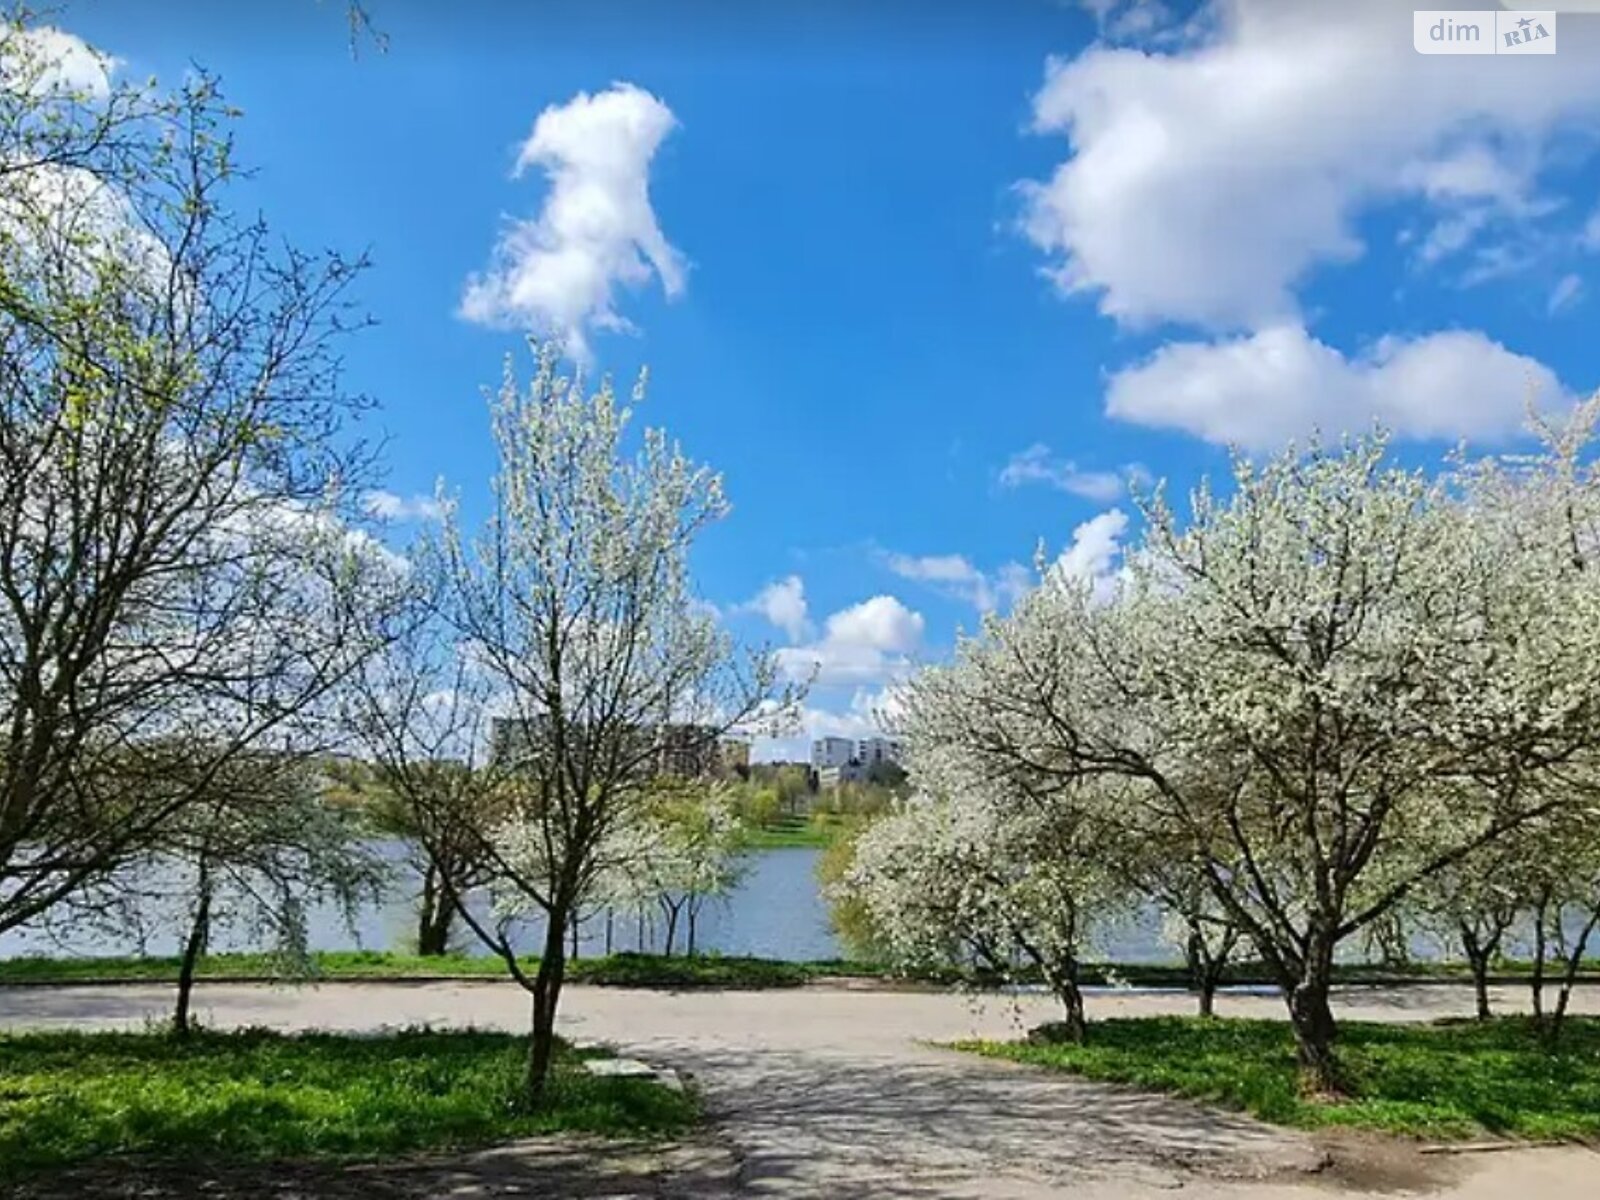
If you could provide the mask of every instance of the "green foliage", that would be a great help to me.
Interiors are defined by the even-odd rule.
[[[809,805],[813,793],[811,772],[807,765],[799,763],[757,763],[750,766],[750,784],[767,789],[775,794],[780,814],[796,815]]]
[[[872,779],[846,782],[818,793],[813,809],[813,818],[823,814],[836,819],[857,821],[879,816],[889,811],[904,794],[904,776],[902,771],[899,782],[892,785]],[[882,764],[888,769],[899,771],[893,764]]]
[[[1549,1052],[1530,1023],[1519,1020],[1417,1024],[1341,1023],[1339,1060],[1348,1080],[1349,1098],[1333,1103],[1308,1098],[1300,1091],[1293,1038],[1285,1022],[1253,1020],[1205,1020],[1171,1017],[1095,1022],[1083,1046],[1048,1041],[961,1043],[960,1048],[995,1057],[1069,1071],[1096,1079],[1131,1083],[1241,1108],[1267,1120],[1300,1127],[1347,1126],[1442,1139],[1468,1138],[1488,1133],[1515,1137],[1592,1139],[1600,1135],[1600,1018],[1572,1019],[1565,1043]]]
[[[873,924],[868,906],[861,897],[843,886],[855,862],[857,839],[867,827],[867,821],[859,820],[837,828],[837,834],[824,849],[815,868],[819,884],[828,904],[830,925],[848,953],[852,956],[871,959],[884,957],[881,935]]]
[[[543,1106],[529,1113],[518,1100],[527,1040],[506,1033],[409,1031],[379,1038],[246,1031],[238,1033],[202,1033],[183,1043],[152,1033],[43,1033],[0,1035],[0,1056],[7,1068],[0,1100],[0,1178],[116,1155],[138,1155],[166,1159],[365,1158],[413,1151],[479,1145],[535,1134],[572,1131],[610,1135],[669,1136],[683,1131],[697,1120],[697,1100],[648,1080],[592,1077],[579,1068],[580,1053],[562,1047]]]
[[[749,780],[733,786],[732,791],[733,804],[741,822],[750,829],[757,830],[765,828],[779,818],[781,801],[776,787],[761,785]]]

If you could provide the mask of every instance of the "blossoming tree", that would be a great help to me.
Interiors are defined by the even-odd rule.
[[[1473,485],[1460,471],[1435,480],[1389,465],[1386,441],[1377,436],[1303,454],[1289,451],[1261,467],[1238,459],[1229,496],[1201,487],[1182,522],[1158,494],[1144,504],[1145,533],[1112,598],[1055,576],[959,648],[956,664],[924,673],[909,689],[910,716],[992,778],[1033,793],[1099,784],[1082,794],[1106,800],[1103,818],[1132,843],[1169,844],[1175,832],[1188,842],[1215,899],[1275,975],[1286,998],[1306,1084],[1319,1091],[1339,1088],[1329,994],[1336,949],[1390,912],[1415,886],[1511,832],[1547,818],[1587,790],[1589,757],[1600,740],[1600,697],[1592,678],[1600,653],[1600,589],[1554,536],[1526,537],[1527,494]]]
[[[634,448],[628,438],[630,409],[618,404],[609,381],[587,395],[582,380],[561,375],[556,351],[546,346],[530,384],[521,386],[509,368],[491,412],[500,458],[493,515],[477,540],[465,537],[452,507],[439,542],[439,612],[490,693],[496,717],[486,769],[495,783],[490,802],[455,815],[475,843],[474,861],[493,902],[489,920],[462,902],[457,911],[534,998],[527,1078],[530,1100],[540,1098],[551,1060],[556,1011],[568,961],[564,935],[589,902],[613,846],[650,813],[667,750],[691,757],[761,713],[788,713],[794,697],[776,686],[775,663],[763,652],[740,653],[689,589],[687,554],[698,534],[727,511],[719,476],[694,464],[659,430],[647,430]],[[526,971],[512,942],[516,919],[527,914],[544,921],[543,947],[536,971]],[[465,887],[445,880],[459,898]]]

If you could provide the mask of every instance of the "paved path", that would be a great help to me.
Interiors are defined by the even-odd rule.
[[[818,988],[763,992],[672,993],[573,987],[563,999],[562,1030],[571,1037],[606,1041],[693,1074],[705,1092],[717,1133],[712,1141],[643,1170],[624,1172],[596,1194],[866,1197],[1133,1198],[1182,1191],[1189,1197],[1327,1196],[1330,1185],[1358,1194],[1424,1190],[1462,1198],[1508,1194],[1594,1198],[1600,1155],[1581,1149],[1425,1159],[1409,1149],[1368,1141],[1339,1143],[1328,1171],[1329,1143],[1181,1100],[961,1055],[928,1044],[972,1036],[1007,1037],[1056,1014],[1045,997],[975,999],[954,994]],[[213,984],[197,992],[200,1017],[209,1024],[358,1029],[417,1024],[525,1028],[527,997],[509,984],[411,985],[399,983],[282,988]],[[136,1025],[167,1013],[169,989],[141,986],[0,989],[0,1025]],[[1339,1007],[1348,1017],[1419,1019],[1470,1010],[1465,989],[1431,986],[1343,992]],[[1119,992],[1092,996],[1090,1017],[1190,1010],[1183,996]],[[1224,1015],[1281,1015],[1281,1002],[1266,996],[1225,996],[1218,1007]],[[437,1194],[481,1194],[485,1182],[471,1168],[447,1189]],[[505,1183],[505,1156],[479,1156]],[[1600,1011],[1600,993],[1581,993],[1579,1010]],[[567,1183],[524,1194],[576,1195]],[[1508,992],[1499,999],[1509,1010],[1522,998]]]

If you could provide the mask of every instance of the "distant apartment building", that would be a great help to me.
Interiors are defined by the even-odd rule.
[[[899,765],[903,756],[903,745],[899,739],[879,736],[860,739],[829,737],[813,740],[811,752],[811,766],[816,773],[819,788],[830,789],[845,783],[866,781],[875,767],[886,764]]]
[[[854,757],[864,767],[870,770],[874,766],[882,764],[900,765],[903,757],[903,743],[898,739],[889,737],[875,736],[857,741]]]
[[[819,773],[827,769],[848,766],[856,757],[856,741],[842,737],[824,737],[813,741],[811,749],[811,767]]]

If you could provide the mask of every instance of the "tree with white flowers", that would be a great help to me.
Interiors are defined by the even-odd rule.
[[[1528,507],[1546,488],[1497,492],[1459,471],[1437,481],[1389,465],[1386,442],[1377,436],[1254,464],[1239,458],[1229,496],[1202,486],[1182,522],[1158,494],[1144,504],[1145,533],[1111,598],[1057,575],[959,649],[955,665],[926,672],[908,690],[910,727],[953,748],[1005,786],[1039,790],[1094,785],[1126,837],[1187,840],[1216,901],[1245,934],[1285,992],[1306,1085],[1330,1092],[1340,1087],[1329,993],[1338,946],[1385,916],[1419,884],[1501,838],[1592,796],[1592,756],[1600,741],[1600,699],[1592,665],[1600,659],[1600,589],[1555,536],[1526,536]]]
[[[477,539],[465,536],[452,506],[437,548],[441,584],[436,602],[442,620],[492,698],[497,732],[491,731],[492,802],[455,815],[480,852],[473,855],[493,904],[487,921],[463,903],[458,913],[534,998],[527,1082],[530,1100],[540,1098],[552,1058],[555,1016],[567,967],[565,936],[575,917],[593,903],[609,849],[649,815],[667,747],[690,756],[761,714],[784,716],[794,706],[791,692],[776,688],[775,663],[764,653],[741,654],[690,590],[687,555],[696,537],[727,511],[719,476],[691,462],[659,429],[630,439],[631,409],[618,403],[608,380],[588,394],[582,379],[563,376],[556,351],[543,347],[531,382],[519,383],[510,366],[491,410],[500,459],[491,518]],[[545,930],[538,968],[526,971],[511,937],[517,918],[541,918]],[[458,897],[466,885],[444,880]]]
[[[1104,852],[1103,829],[1072,796],[1033,796],[982,785],[959,771],[939,792],[919,794],[865,830],[856,843],[853,865],[837,890],[860,903],[887,953],[908,966],[939,967],[953,962],[975,965],[1005,977],[1037,972],[1063,1005],[1065,1036],[1081,1041],[1086,1027],[1078,967],[1095,930],[1124,913],[1135,895]],[[939,771],[918,768],[913,757],[913,772],[931,781]]]
[[[642,809],[639,819],[600,852],[606,863],[596,897],[608,909],[662,918],[662,952],[673,955],[681,928],[687,955],[696,954],[699,919],[708,902],[728,895],[744,876],[747,833],[734,802],[733,788],[720,782],[666,777],[656,781],[654,799]]]

